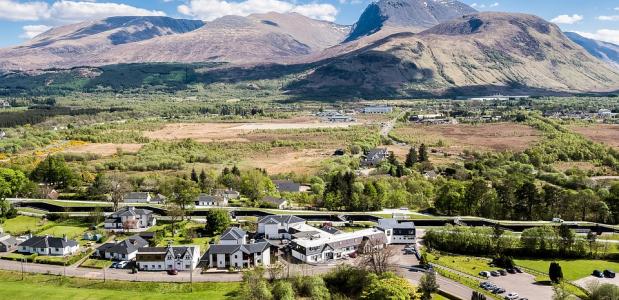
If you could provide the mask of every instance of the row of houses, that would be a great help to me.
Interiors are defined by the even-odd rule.
[[[546,117],[558,119],[565,119],[588,120],[605,120],[612,119],[616,118],[619,114],[617,113],[613,113],[610,109],[606,109],[602,108],[596,112],[578,111],[546,111],[542,113]]]
[[[201,193],[195,201],[196,205],[213,206],[226,206],[229,200],[236,199],[240,197],[240,192],[229,189],[215,189],[212,194]],[[131,192],[124,195],[124,202],[129,203],[165,203],[166,197],[160,194],[153,197],[150,192]]]

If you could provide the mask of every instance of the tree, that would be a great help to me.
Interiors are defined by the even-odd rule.
[[[419,150],[418,161],[421,162],[428,162],[429,160],[429,158],[427,148],[425,144],[421,144],[420,148],[419,146]]]
[[[190,179],[194,182],[198,183],[199,181],[198,175],[195,169],[196,168],[192,168],[191,175],[190,174]]]
[[[409,283],[406,279],[399,277],[392,273],[385,273],[380,276],[373,274],[369,274],[370,281],[369,285],[364,290],[361,299],[370,300],[382,300],[386,299],[399,300],[408,300],[417,299],[418,297],[415,287]]]
[[[275,300],[295,300],[295,293],[292,285],[289,281],[279,280],[281,281],[277,281],[273,287],[273,292],[272,292]]]
[[[466,190],[466,188],[461,181],[453,180],[446,181],[439,187],[435,202],[435,206],[438,211],[447,215],[451,215],[458,214],[460,210],[463,205],[463,201]]]
[[[173,236],[176,230],[176,223],[181,220],[184,216],[185,213],[180,207],[177,203],[171,202],[166,202],[165,206],[166,210],[166,214],[170,219],[170,221],[172,229],[172,232]]]
[[[274,263],[269,265],[266,269],[269,276],[270,281],[273,281],[281,277],[284,273],[286,267],[282,262],[278,261]]]
[[[560,265],[556,262],[551,262],[550,266],[549,267],[549,275],[551,282],[555,283],[559,283],[563,278],[563,273]]]
[[[398,165],[398,161],[393,151],[390,151],[389,154],[388,158],[388,162],[393,165]]]
[[[126,193],[131,192],[132,188],[128,181],[126,176],[119,172],[115,172],[109,175],[108,174],[109,183],[108,188],[109,186],[110,201],[112,202],[114,211],[118,210],[120,202],[124,202],[124,197]]]
[[[273,296],[264,277],[264,268],[260,267],[257,267],[252,270],[248,270],[243,273],[243,280],[240,287],[239,294],[239,299],[244,300],[269,300],[273,299]]]
[[[405,164],[406,167],[408,168],[412,168],[417,161],[417,150],[413,147],[411,147],[406,157]]]
[[[89,219],[94,226],[96,226],[103,221],[104,217],[105,219],[104,213],[101,207],[97,206],[93,209],[93,210],[89,212]]]
[[[575,241],[575,232],[568,227],[567,225],[563,224],[561,224],[558,229],[558,234],[560,238],[561,252],[566,253],[571,250],[574,245]]]
[[[432,299],[432,293],[435,293],[439,288],[440,287],[436,281],[436,275],[434,271],[430,271],[426,273],[425,273],[420,280],[419,285],[419,290],[421,293],[421,299],[426,300]]]
[[[592,281],[587,285],[587,289],[589,293],[587,300],[612,300],[619,299],[619,286],[609,283],[601,284],[597,281]]]
[[[212,209],[207,212],[205,229],[208,234],[213,235],[220,233],[230,226],[231,220],[229,213],[223,209]]]
[[[54,156],[48,156],[46,159],[40,162],[31,174],[31,179],[51,185],[57,188],[67,188],[76,185],[76,181],[77,177],[62,158]]]
[[[391,258],[395,256],[394,248],[388,247],[383,247],[377,239],[369,239],[367,241],[358,264],[360,267],[364,267],[373,272],[377,274],[381,274],[390,271],[394,267],[391,263]]]
[[[474,290],[471,298],[471,300],[485,300],[487,299],[485,295],[479,292],[475,291]]]
[[[265,196],[275,190],[275,186],[268,176],[267,177],[264,173],[257,169],[253,169],[245,172],[241,176],[241,192],[248,197],[253,201],[260,201]]]
[[[196,183],[192,181],[179,178],[177,178],[170,182],[164,185],[163,190],[164,194],[168,199],[168,201],[176,204],[183,211],[183,215],[182,220],[186,214],[187,214],[188,210],[192,208],[200,192],[200,191]]]

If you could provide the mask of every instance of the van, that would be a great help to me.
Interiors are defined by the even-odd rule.
[[[560,218],[554,218],[553,217],[552,222],[557,223],[562,223],[565,221]]]

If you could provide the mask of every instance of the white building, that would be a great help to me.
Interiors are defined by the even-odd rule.
[[[317,230],[313,235],[311,231],[299,236],[291,241],[292,256],[306,263],[318,263],[341,258],[352,253],[363,253],[372,248],[383,248],[387,243],[386,237],[384,232],[380,230],[372,228],[347,233],[331,234],[321,230]]]
[[[165,271],[170,270],[185,271],[189,271],[196,268],[200,258],[200,246],[190,245],[192,246],[178,246],[156,247],[147,247],[139,248],[136,257],[136,262],[139,270],[144,271]]]
[[[387,244],[412,244],[416,243],[416,231],[414,223],[405,221],[400,223],[397,219],[379,219],[377,228],[385,233],[387,240]]]
[[[119,231],[126,230],[132,231],[133,230],[142,230],[150,228],[156,224],[156,220],[152,211],[145,209],[138,209],[128,206],[130,207],[124,207],[107,217],[104,222],[104,228],[107,230]]]
[[[305,220],[301,218],[291,215],[270,215],[262,218],[258,221],[258,225],[257,234],[263,234],[266,239],[290,239],[292,234],[301,231],[305,231],[302,229],[306,226],[312,228],[311,226],[307,225]]]
[[[57,256],[66,256],[75,254],[79,249],[79,245],[76,241],[67,239],[66,236],[62,238],[49,236],[34,236],[19,244],[18,247],[18,252],[42,255]]]
[[[389,106],[368,106],[363,108],[363,113],[372,114],[382,114],[391,113],[393,110],[393,108]]]
[[[270,244],[265,241],[239,245],[225,244],[211,245],[209,249],[202,258],[202,261],[206,262],[209,267],[223,269],[232,267],[235,268],[247,268],[261,265],[266,266],[270,265]]]
[[[131,192],[124,195],[124,202],[129,203],[147,203],[151,202],[151,197],[150,193],[146,192]]]
[[[136,256],[139,248],[147,247],[149,243],[146,240],[139,236],[135,235],[130,237],[125,240],[115,243],[106,243],[102,245],[95,250],[95,256],[103,259],[118,260],[133,260]]]
[[[218,206],[223,207],[228,205],[228,198],[221,195],[211,195],[202,193],[198,197],[194,203],[198,206]]]

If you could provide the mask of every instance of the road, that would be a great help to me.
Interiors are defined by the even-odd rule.
[[[393,130],[394,127],[397,122],[398,119],[403,116],[406,112],[407,111],[403,111],[394,118],[382,124],[382,126],[380,132],[381,136],[386,137],[388,137],[390,131]]]

